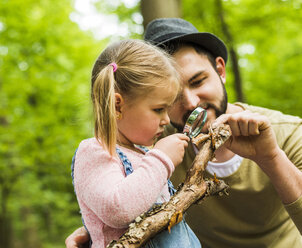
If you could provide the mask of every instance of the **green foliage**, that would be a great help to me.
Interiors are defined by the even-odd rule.
[[[91,32],[84,32],[68,18],[74,10],[71,1],[29,0],[2,0],[0,6],[0,187],[0,247],[12,248],[25,247],[65,247],[64,240],[74,229],[81,225],[79,210],[73,191],[70,175],[70,165],[73,154],[80,141],[93,135],[93,128],[90,101],[90,73],[94,60],[110,39],[122,38],[120,34],[101,41],[95,41]],[[302,116],[302,83],[302,75],[299,69],[302,47],[302,35],[300,29],[302,18],[300,0],[272,0],[268,1],[252,0],[221,0],[224,11],[224,17],[233,39],[233,43],[239,56],[243,87],[248,103],[278,109],[287,113]],[[213,32],[226,41],[218,16],[217,1],[182,0],[183,17],[191,22],[201,31]],[[138,4],[130,7],[120,0],[112,1],[100,0],[93,3],[102,14],[115,14],[121,22],[129,28],[131,38],[141,38],[141,23],[136,19],[139,11]],[[236,101],[233,86],[232,64],[228,62],[227,90],[231,101]]]
[[[95,2],[94,1],[94,5],[100,14],[110,15],[114,15],[118,19],[119,25],[124,27],[128,29],[128,34],[122,35],[118,33],[113,36],[111,40],[130,38],[136,39],[140,39],[143,32],[142,21],[141,16],[139,12],[139,0],[130,1],[120,0],[109,1],[107,0],[99,0]]]
[[[81,225],[81,219],[71,183],[70,170],[71,159],[78,144],[81,140],[92,135],[91,114],[89,98],[91,67],[103,44],[97,44],[91,35],[78,29],[78,25],[70,21],[69,14],[74,10],[69,0],[55,2],[46,0],[42,1],[29,0],[25,1],[13,1],[2,1],[0,8],[0,22],[1,26],[0,37],[0,129],[1,140],[0,147],[0,193],[1,210],[0,214],[1,236],[0,247],[64,247],[64,239],[75,227]]]

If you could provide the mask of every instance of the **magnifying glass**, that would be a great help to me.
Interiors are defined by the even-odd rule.
[[[188,118],[186,122],[184,127],[183,132],[185,134],[192,139],[193,138],[197,136],[201,131],[206,121],[207,117],[207,111],[204,109],[200,107],[196,107],[198,108],[194,109]]]

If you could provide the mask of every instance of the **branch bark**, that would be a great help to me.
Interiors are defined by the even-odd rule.
[[[134,222],[130,224],[128,230],[121,237],[118,241],[113,240],[106,248],[136,248],[140,247],[159,232],[174,225],[186,210],[194,203],[201,203],[201,199],[207,196],[226,193],[227,185],[221,180],[215,178],[211,180],[206,180],[203,178],[203,174],[208,162],[214,158],[214,153],[231,135],[230,130],[228,125],[221,125],[214,129],[210,129],[208,134],[202,134],[191,141],[200,148],[199,152],[195,158],[191,167],[187,174],[185,181],[179,188],[175,195],[172,196],[169,202],[167,202],[160,206],[153,207],[152,210],[145,213],[137,217]]]

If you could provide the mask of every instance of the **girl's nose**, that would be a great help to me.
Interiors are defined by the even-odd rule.
[[[166,111],[162,119],[160,124],[163,125],[168,125],[170,123],[170,119],[167,112]]]

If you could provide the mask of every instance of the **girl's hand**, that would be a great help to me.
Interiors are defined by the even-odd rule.
[[[161,139],[155,144],[154,148],[158,149],[165,153],[172,161],[175,167],[181,163],[185,152],[185,149],[188,145],[189,140],[191,139],[184,134],[178,133],[166,137]]]

